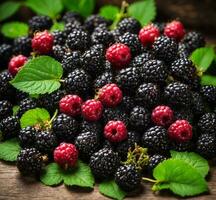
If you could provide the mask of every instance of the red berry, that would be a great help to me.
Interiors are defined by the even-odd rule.
[[[124,68],[127,64],[128,65],[131,59],[131,51],[129,47],[127,45],[119,43],[116,43],[109,47],[106,52],[106,58],[113,66],[114,67],[118,69]]]
[[[127,137],[127,129],[125,125],[122,121],[109,121],[104,128],[104,134],[105,138],[106,138],[111,142],[119,142],[125,140]]]
[[[114,107],[119,104],[122,100],[122,92],[119,87],[115,84],[111,83],[112,84],[108,84],[104,86],[100,89],[98,95],[99,93],[98,99],[105,105],[109,107]]]
[[[59,108],[61,112],[71,116],[76,116],[81,114],[81,108],[83,101],[78,95],[68,95],[64,96],[60,101],[59,104]]]
[[[160,36],[160,32],[158,28],[152,24],[150,24],[148,25],[143,27],[140,31],[138,36],[143,46],[147,46],[149,45],[151,46],[154,42],[156,38]]]
[[[32,41],[32,47],[34,50],[35,51],[40,54],[46,54],[51,52],[52,50],[54,38],[53,35],[46,30],[45,31],[36,33],[33,38]]]
[[[82,115],[86,120],[91,121],[96,121],[100,119],[102,115],[103,107],[102,103],[98,100],[92,99],[90,100],[86,100],[88,101],[84,102],[81,108],[82,108]]]
[[[170,107],[161,105],[162,106],[157,106],[152,112],[151,119],[152,117],[152,120],[156,125],[161,126],[168,126],[173,122],[174,116],[172,109]]]
[[[27,62],[28,58],[22,55],[17,55],[19,56],[16,56],[12,58],[11,59],[8,66],[8,71],[9,71],[11,75],[15,76],[19,70],[23,67],[26,62]]]
[[[59,165],[65,169],[67,169],[69,167],[74,167],[77,161],[78,157],[78,151],[74,144],[67,143],[61,143],[54,151],[54,161]]]
[[[170,126],[168,130],[168,132],[169,138],[178,142],[185,142],[189,141],[192,137],[193,133],[192,132],[192,127],[189,123],[188,121],[184,120],[178,120],[176,121],[172,124]]]
[[[179,41],[184,37],[185,33],[185,29],[183,25],[180,21],[173,21],[169,23],[165,26],[164,31],[164,35],[165,35],[178,41]]]

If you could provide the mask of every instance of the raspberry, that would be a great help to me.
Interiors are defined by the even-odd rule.
[[[151,151],[155,152],[159,152],[163,151],[168,150],[169,144],[167,130],[165,128],[158,126],[153,126],[150,128],[145,132],[144,133],[142,137],[142,143],[143,147],[147,148]]]
[[[52,32],[52,34],[54,38],[54,45],[65,45],[66,38],[67,36],[65,32],[63,31],[56,31]]]
[[[179,41],[184,37],[185,33],[185,29],[182,23],[179,21],[174,20],[174,21],[171,22],[166,24],[166,25],[164,29],[164,35],[165,35],[178,41]]]
[[[156,55],[156,57],[160,60],[162,60],[168,63],[169,63],[176,58],[178,50],[178,46],[176,42],[170,38],[165,36],[161,36],[157,38],[153,44],[153,50]]]
[[[190,125],[188,121],[184,120],[178,120],[176,121],[172,124],[170,126],[168,130],[168,132],[169,138],[178,142],[186,142],[192,139],[193,134],[192,130],[192,126]]]
[[[21,37],[14,39],[13,46],[13,50],[14,54],[18,55],[21,54],[25,56],[29,56],[32,50],[31,43],[31,38],[28,36],[25,36]]]
[[[124,190],[129,192],[134,190],[138,188],[140,188],[139,187],[141,183],[141,175],[136,169],[134,165],[121,165],[117,170],[115,176],[115,181],[118,185],[118,186]]]
[[[131,67],[135,67],[139,69],[141,67],[148,61],[151,60],[155,59],[154,58],[153,54],[152,54],[149,52],[145,52],[141,54],[136,56],[131,62],[130,65]]]
[[[162,105],[160,105],[153,109],[151,116],[151,118],[155,125],[167,127],[168,126],[172,123],[174,119],[174,115],[172,109],[170,107]]]
[[[48,30],[50,29],[52,25],[52,21],[50,17],[46,16],[35,16],[31,18],[28,22],[30,29],[32,32],[33,33],[37,31],[43,31],[47,29]]]
[[[156,105],[159,102],[160,98],[160,91],[157,85],[156,85],[152,83],[145,83],[141,85],[137,88],[136,95],[135,97],[137,102],[141,105],[147,105],[149,107]]]
[[[108,139],[111,142],[119,142],[125,140],[127,137],[127,129],[125,125],[122,121],[109,121],[104,128],[104,137]]]
[[[17,73],[24,65],[27,61],[27,57],[26,57],[22,55],[17,55],[19,56],[16,56],[12,58],[11,59],[8,66],[8,70],[11,74],[11,75],[15,76]]]
[[[52,126],[53,132],[57,137],[60,142],[72,142],[74,138],[75,138],[78,133],[79,126],[77,121],[71,117],[66,115],[67,114],[59,114],[54,120]]]
[[[68,143],[61,143],[54,151],[54,161],[63,168],[66,169],[69,167],[74,167],[76,165],[78,158],[78,151],[75,145]]]
[[[173,105],[181,106],[186,107],[190,105],[191,104],[191,100],[192,96],[191,92],[186,84],[176,82],[172,82],[174,83],[171,83],[166,87],[164,92],[164,96],[167,102]]]
[[[33,109],[37,107],[37,104],[35,100],[30,98],[26,98],[24,99],[21,101],[20,101],[19,105],[19,109],[17,115],[17,116],[21,117],[25,112],[31,109]]]
[[[80,134],[79,134],[75,140],[75,144],[79,151],[79,155],[85,160],[88,160],[95,152],[99,150],[100,144],[100,139],[98,134],[96,133],[98,132],[86,131],[88,132],[83,132]]]
[[[159,30],[155,25],[151,24],[148,25],[143,27],[139,32],[139,39],[143,46],[151,46],[154,42],[156,38],[160,36],[160,34]]]
[[[130,48],[126,45],[120,43],[116,43],[109,47],[106,51],[106,59],[112,64],[114,68],[119,69],[123,68],[127,65],[128,65],[131,59],[131,52]]]
[[[4,44],[0,44],[0,52],[1,62],[1,66],[5,65],[6,67],[7,65],[9,60],[12,55],[12,46],[8,44],[2,43]]]
[[[151,156],[150,155],[148,166],[148,168],[151,172],[158,164],[167,159],[167,157],[163,155],[159,154],[155,154]]]
[[[43,159],[42,155],[39,151],[34,148],[28,148],[21,150],[18,156],[17,157],[17,167],[20,172],[25,175],[39,175],[42,169],[43,165]]]
[[[74,117],[80,115],[81,113],[81,106],[83,102],[83,101],[79,96],[75,95],[67,95],[65,96],[60,100],[59,104],[59,108],[61,112]]]
[[[121,33],[129,32],[135,34],[137,34],[139,31],[141,26],[138,20],[135,19],[131,17],[127,18],[125,18],[121,21],[119,23],[117,27],[117,28],[120,32]]]
[[[62,22],[63,20],[66,24],[68,22],[79,21],[80,23],[84,20],[83,19],[79,13],[71,11],[66,12],[63,16],[62,19]]]
[[[91,132],[98,133],[98,135],[102,135],[99,133],[102,133],[102,127],[100,123],[96,122],[91,122],[84,120],[83,120],[81,124],[80,130],[82,131],[80,132]]]
[[[113,76],[112,72],[104,72],[104,73],[100,75],[97,77],[96,78],[94,81],[94,89],[96,90],[106,85],[107,84],[109,84],[113,82]]]
[[[105,106],[110,107],[114,107],[118,105],[122,100],[122,92],[119,87],[115,84],[111,83],[112,84],[108,84],[104,86],[100,89],[99,90],[98,94],[98,98]]]
[[[197,145],[196,150],[198,153],[205,157],[209,159],[215,158],[216,150],[216,140],[215,135],[209,134],[205,133],[207,134],[202,134],[198,139],[196,145]]]
[[[206,134],[211,134],[215,135],[216,129],[216,114],[212,113],[207,113],[203,115],[202,115],[199,120],[197,125],[200,132],[203,134],[208,133]]]
[[[118,39],[118,43],[124,44],[128,46],[130,49],[132,54],[135,55],[139,54],[139,53],[141,49],[141,45],[137,36],[137,35],[127,32],[125,33],[121,36]]]
[[[120,163],[120,159],[117,153],[113,152],[111,149],[107,148],[102,148],[104,149],[101,149],[97,152],[92,155],[90,159],[90,163],[89,164],[92,171],[92,172],[96,178],[100,179],[104,179],[109,178],[114,174]]]
[[[216,100],[216,86],[208,85],[204,86],[202,86],[200,92],[205,100],[209,103],[211,104],[215,104]]]
[[[0,121],[4,118],[5,118],[13,114],[13,109],[12,111],[13,106],[10,102],[6,100],[2,100],[1,102],[0,100]]]
[[[84,31],[75,29],[71,32],[70,33],[67,37],[66,43],[68,47],[72,50],[85,50],[89,45],[89,35],[85,32]]]
[[[150,116],[149,112],[146,108],[139,106],[134,107],[131,111],[130,116],[130,125],[133,127],[138,130],[142,130],[147,128],[149,126],[150,122]]]
[[[42,32],[37,32],[34,36],[32,40],[32,46],[33,50],[40,54],[47,54],[51,52],[52,50],[54,38],[51,33],[50,33],[46,30]]]
[[[96,121],[100,119],[102,115],[103,107],[101,102],[97,100],[92,99],[90,100],[86,100],[88,101],[84,102],[81,108],[82,108],[82,115],[84,118],[85,119],[89,121]]]

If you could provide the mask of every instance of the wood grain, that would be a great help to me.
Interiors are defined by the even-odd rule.
[[[85,190],[78,188],[66,187],[63,185],[55,187],[50,187],[42,185],[40,182],[30,178],[22,178],[14,165],[10,165],[4,162],[0,162],[0,200],[61,200],[105,200],[109,199],[100,194],[98,191],[97,185],[94,190]],[[180,199],[167,192],[160,193],[160,197],[158,194],[153,194],[150,189],[151,185],[149,184],[143,184],[143,186],[140,193],[135,196],[131,197],[127,197],[126,199],[135,200],[143,199],[148,200],[169,200]],[[206,194],[198,197],[191,198],[189,199],[210,200],[216,199],[216,171],[212,169],[211,175],[209,178],[209,182],[210,194]]]

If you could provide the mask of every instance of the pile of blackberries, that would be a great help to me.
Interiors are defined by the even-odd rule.
[[[92,15],[84,20],[78,13],[68,12],[61,19],[65,24],[65,30],[52,32],[48,31],[52,25],[52,21],[49,17],[41,16],[35,16],[29,20],[30,31],[29,36],[18,38],[13,41],[7,41],[2,37],[0,48],[1,67],[9,67],[0,73],[0,131],[4,140],[14,137],[18,137],[22,149],[17,159],[17,166],[22,174],[28,174],[39,175],[44,165],[53,161],[65,169],[76,165],[78,157],[88,163],[95,177],[100,180],[114,177],[117,184],[126,191],[130,191],[139,187],[143,170],[151,173],[152,169],[160,162],[170,157],[169,150],[184,151],[194,151],[209,159],[216,157],[216,86],[201,86],[198,71],[188,57],[196,49],[205,45],[204,37],[199,32],[186,32],[183,25],[180,21],[173,21],[169,23],[152,23],[146,26],[142,27],[136,19],[130,17],[122,19],[114,30],[109,29],[111,22],[98,15]],[[31,97],[27,94],[17,90],[9,83],[26,62],[32,58],[32,51],[36,56],[47,55],[52,57],[61,62],[64,72],[61,88],[50,94],[41,95],[37,98]],[[49,126],[34,126],[21,129],[19,119],[27,111],[37,107],[46,108],[52,115],[58,108],[58,114]],[[132,150],[138,146],[148,148],[149,160],[145,169],[141,169],[130,163],[122,164],[127,158],[128,150]],[[13,105],[18,105],[19,109],[15,116],[12,111]]]

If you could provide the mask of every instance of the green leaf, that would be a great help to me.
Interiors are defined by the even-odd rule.
[[[149,23],[155,19],[156,15],[156,10],[155,1],[153,0],[143,0],[134,3],[129,6],[128,11],[129,15],[139,20],[142,25],[145,25]]]
[[[93,13],[95,6],[95,0],[75,0],[77,1],[71,0],[63,0],[63,4],[64,4],[67,10],[74,11],[79,13],[84,17],[86,17]]]
[[[207,75],[203,75],[201,78],[201,84],[204,85],[211,85],[216,86],[216,76]]]
[[[50,31],[52,32],[57,30],[62,31],[64,30],[65,24],[62,22],[55,22],[51,28]]]
[[[125,198],[123,197],[125,197],[127,193],[119,188],[119,187],[115,182],[114,180],[107,180],[109,181],[105,181],[99,184],[99,192],[106,196],[110,197],[114,199],[121,200]]]
[[[54,19],[55,18],[56,18],[59,13],[63,10],[63,6],[61,0],[27,0],[26,2],[26,6],[27,6],[35,12],[40,15],[45,15],[50,17]]]
[[[12,85],[19,90],[31,94],[40,94],[51,93],[56,90],[60,87],[60,78],[62,77],[63,71],[61,64],[57,61],[51,57],[47,56],[41,56],[36,58],[35,58],[27,62],[23,68],[19,71],[15,77],[11,82]]]
[[[152,189],[155,191],[165,189],[169,189],[174,193],[178,195],[183,197],[188,196],[192,196],[200,194],[204,192],[208,191],[208,186],[205,180],[198,171],[186,162],[182,160],[176,159],[170,159],[166,160],[161,163],[154,169],[153,174],[154,178],[158,181],[156,182]]]
[[[105,18],[109,20],[113,20],[117,17],[116,16],[119,12],[119,8],[116,6],[111,5],[108,5],[101,7],[99,12],[99,16],[100,15]]]
[[[0,5],[0,21],[2,21],[10,17],[14,14],[16,13],[20,6],[20,3],[11,1],[7,1],[1,4]]]
[[[197,154],[193,152],[184,152],[170,151],[171,155],[171,157],[175,159],[179,159],[184,161],[186,162],[193,167],[204,177],[208,174],[209,170],[209,168],[208,161],[204,159],[204,158]]]
[[[27,24],[20,22],[8,22],[10,23],[5,23],[1,28],[1,33],[6,37],[11,38],[15,38],[23,36],[27,36],[28,34],[29,28]]]
[[[46,121],[49,121],[50,120],[50,116],[49,112],[45,109],[41,108],[34,108],[36,109],[31,109],[25,112],[22,116],[20,120],[21,128],[24,128],[28,126],[33,126],[37,124],[42,124]]]
[[[72,185],[83,187],[88,187],[93,188],[94,184],[94,178],[91,171],[90,167],[86,164],[79,160],[78,160],[76,168],[70,171],[71,170],[66,171],[63,175],[64,183],[65,185],[74,186]]]
[[[16,106],[13,106],[13,116],[15,116],[18,112],[20,107],[18,105],[14,105]]]
[[[199,71],[204,72],[209,68],[211,64],[214,59],[215,54],[214,52],[214,48],[212,47],[201,47],[203,48],[199,48],[194,51],[190,57],[190,58],[196,66]]]
[[[16,138],[12,138],[14,139],[7,140],[4,142],[0,143],[0,159],[7,161],[16,161],[21,148],[20,147],[17,139]]]
[[[50,164],[46,166],[41,176],[40,177],[41,182],[46,185],[51,186],[60,184],[62,181],[63,183],[62,170],[56,163],[50,163]]]

